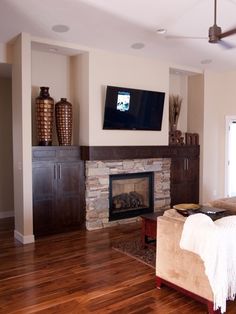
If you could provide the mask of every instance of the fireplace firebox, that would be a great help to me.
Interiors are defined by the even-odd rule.
[[[144,172],[140,173],[133,173],[125,174],[109,175],[109,221],[135,217],[145,213],[149,213],[154,211],[154,194],[153,190],[154,174],[153,172]]]

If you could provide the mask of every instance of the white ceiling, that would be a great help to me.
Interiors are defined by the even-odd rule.
[[[107,50],[152,57],[167,60],[171,63],[199,68],[223,70],[236,69],[236,38],[236,34],[224,40],[235,46],[233,49],[223,49],[221,45],[208,43],[208,39],[166,38],[168,36],[208,37],[208,29],[213,23],[213,0],[40,0],[0,0],[0,43],[6,43],[21,32],[27,32],[34,36],[49,38]],[[221,27],[223,32],[236,26],[236,0],[218,0],[217,24]],[[59,24],[69,26],[70,30],[65,33],[57,33],[52,30],[53,26]],[[141,43],[145,45],[143,49],[137,50],[131,48],[132,43]],[[166,27],[167,31],[166,35],[158,35],[155,30]],[[201,60],[212,59],[212,64],[201,64]]]

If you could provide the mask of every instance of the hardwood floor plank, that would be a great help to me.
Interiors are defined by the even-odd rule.
[[[0,220],[0,314],[28,314],[32,313],[45,314],[85,314],[89,313],[102,314],[143,314],[148,313],[175,314],[200,314],[208,312],[205,306],[165,286],[161,289],[155,289],[155,270],[130,257],[112,249],[112,244],[116,241],[123,238],[127,239],[134,235],[140,236],[141,228],[140,223],[122,225],[117,227],[93,231],[79,230],[68,233],[39,238],[35,243],[23,246],[13,238],[12,222]],[[227,313],[236,313],[236,302],[228,302]]]

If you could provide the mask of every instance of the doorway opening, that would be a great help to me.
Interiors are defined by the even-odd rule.
[[[228,197],[236,196],[236,175],[235,177],[236,169],[236,116],[227,116],[226,119],[226,146],[225,167],[225,195]]]

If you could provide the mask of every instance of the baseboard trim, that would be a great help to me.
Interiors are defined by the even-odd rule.
[[[14,211],[2,211],[4,212],[0,212],[0,219],[5,218],[14,217]]]
[[[33,243],[35,242],[35,238],[34,235],[29,235],[25,236],[21,234],[21,233],[16,230],[14,230],[14,235],[15,239],[22,243],[22,244],[26,244]]]

